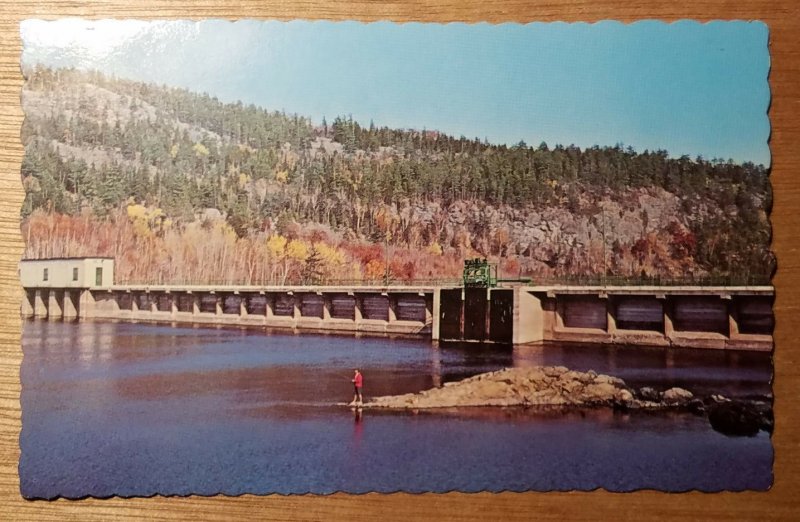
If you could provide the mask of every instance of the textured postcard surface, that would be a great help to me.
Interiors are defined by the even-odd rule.
[[[766,490],[772,483],[773,258],[770,246],[768,29],[762,22],[542,24],[425,24],[244,21],[67,21],[23,21],[24,199],[20,220],[27,247],[20,268],[23,318],[21,493],[27,498],[273,493],[607,490]]]

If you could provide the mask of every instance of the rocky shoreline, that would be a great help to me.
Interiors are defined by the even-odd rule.
[[[481,374],[459,381],[446,383],[441,387],[404,395],[377,397],[364,404],[364,408],[377,408],[415,410],[443,408],[496,407],[513,407],[526,408],[542,406],[553,406],[587,408],[612,408],[616,410],[676,410],[706,416],[714,429],[730,436],[753,436],[762,430],[772,433],[773,419],[771,397],[744,400],[727,398],[720,395],[699,397],[684,389],[675,387],[662,391],[650,387],[632,388],[619,378],[590,371],[584,372],[574,371],[562,366],[548,367],[512,368]]]

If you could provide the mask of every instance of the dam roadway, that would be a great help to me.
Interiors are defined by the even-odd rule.
[[[185,324],[207,324],[319,331],[425,336],[434,341],[476,341],[521,344],[554,341],[719,349],[772,351],[774,289],[770,286],[589,286],[558,285],[534,286],[516,284],[491,288],[467,288],[451,286],[239,286],[159,285],[118,285],[62,288],[41,286],[25,287],[21,310],[23,318],[54,320],[105,320]]]

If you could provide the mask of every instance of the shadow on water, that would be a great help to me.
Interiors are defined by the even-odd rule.
[[[514,366],[559,365],[580,371],[592,370],[620,377],[631,387],[651,386],[661,389],[677,386],[688,389],[697,394],[719,393],[732,396],[765,395],[771,393],[772,361],[770,353],[698,349],[677,349],[645,346],[554,343],[547,343],[540,345],[527,345],[515,347]]]
[[[719,393],[732,396],[766,395],[771,393],[772,367],[771,354],[760,352],[654,347],[648,346],[550,342],[518,346],[484,343],[448,342],[439,344],[440,357],[447,362],[442,364],[442,382],[462,379],[481,372],[506,367],[563,366],[579,371],[592,370],[621,378],[632,387],[651,386],[664,390],[674,386],[686,388],[698,394]]]
[[[448,382],[460,380],[481,373],[513,366],[515,359],[514,346],[494,343],[458,342],[440,342],[437,349],[436,345],[431,348],[433,357],[437,358],[442,382]]]

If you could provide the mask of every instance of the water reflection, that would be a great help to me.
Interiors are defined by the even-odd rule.
[[[433,387],[438,387],[442,386],[442,373],[441,354],[438,343],[436,343],[431,346],[430,352],[431,356],[431,373],[432,381],[431,383]]]
[[[363,409],[357,407],[353,409],[354,423],[354,431],[353,440],[357,449],[359,447],[363,434]]]

